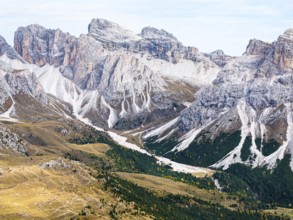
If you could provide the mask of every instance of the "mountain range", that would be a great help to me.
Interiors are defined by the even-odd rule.
[[[137,34],[115,23],[102,19],[93,19],[88,26],[88,33],[76,37],[59,29],[48,29],[36,24],[18,28],[15,33],[13,48],[0,36],[0,133],[1,137],[0,148],[4,153],[11,152],[25,156],[33,156],[39,153],[38,146],[46,146],[46,153],[51,146],[55,146],[52,151],[64,151],[55,147],[61,135],[68,140],[80,140],[83,136],[92,141],[92,132],[101,132],[104,141],[108,138],[125,147],[155,158],[157,163],[169,166],[175,171],[187,173],[203,173],[207,174],[213,170],[230,170],[236,165],[273,172],[286,160],[286,168],[293,170],[293,29],[287,29],[273,44],[254,39],[250,41],[243,55],[238,57],[230,56],[219,50],[209,53],[202,53],[197,48],[185,46],[172,34],[162,29],[147,27]],[[66,166],[61,159],[56,162],[47,163],[42,167]],[[35,130],[39,125],[43,130]],[[48,139],[52,132],[52,139]],[[48,121],[54,124],[47,125]]]
[[[150,27],[143,28],[140,34],[136,34],[114,23],[101,19],[93,19],[88,27],[88,33],[77,38],[59,30],[46,29],[38,25],[31,25],[27,27],[21,27],[15,32],[14,50],[2,39],[1,49],[2,61],[13,69],[5,77],[5,85],[1,103],[14,102],[12,96],[23,92],[44,104],[48,104],[47,95],[51,95],[61,101],[70,105],[70,114],[78,118],[86,118],[96,126],[120,132],[127,131],[128,136],[138,136],[140,147],[144,147],[144,140],[148,144],[153,140],[158,145],[164,141],[173,141],[173,149],[169,147],[160,152],[174,158],[179,152],[183,154],[193,142],[200,142],[200,136],[212,141],[221,135],[229,135],[239,131],[240,141],[214,163],[212,167],[225,168],[234,163],[245,163],[254,167],[261,166],[275,167],[276,162],[292,152],[291,142],[292,106],[293,97],[291,72],[293,67],[292,56],[293,30],[289,29],[274,42],[270,44],[255,39],[250,41],[244,54],[240,57],[227,56],[221,51],[216,51],[210,54],[200,53],[197,48],[184,46],[170,33]],[[274,140],[279,146],[274,152],[267,152],[266,145]],[[248,147],[249,155],[244,161],[241,154],[244,147]],[[22,85],[16,87],[13,83],[18,84],[19,79]]]

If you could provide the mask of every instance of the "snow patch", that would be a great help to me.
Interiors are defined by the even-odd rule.
[[[106,106],[109,110],[110,111],[107,122],[110,129],[111,128],[115,125],[115,124],[117,120],[117,117],[115,111],[105,100],[103,96],[101,96],[101,100],[104,106]]]
[[[177,145],[170,151],[167,153],[171,152],[175,152],[175,151],[179,152],[184,150],[187,149],[192,142],[204,128],[208,127],[210,124],[214,122],[214,120],[213,120],[209,122],[204,126],[200,128],[195,128],[191,130],[179,139],[179,142],[181,142]],[[227,112],[225,111],[220,114],[224,114]]]
[[[147,155],[152,156],[152,155],[145,150],[141,148],[134,144],[127,142],[127,138],[110,131],[108,131],[108,133],[114,141],[115,141],[121,145],[129,149],[131,149]]]
[[[192,166],[179,163],[172,161],[169,159],[163,157],[155,156],[158,161],[159,165],[160,164],[171,166],[174,171],[186,173],[204,173],[208,174],[210,171],[210,170],[205,168]]]
[[[179,118],[180,117],[176,117],[176,118],[170,121],[162,126],[159,127],[151,131],[143,136],[144,140],[145,139],[152,137],[161,135],[161,134],[174,125],[178,122]]]
[[[177,128],[173,128],[175,129],[172,129],[169,133],[162,137],[156,140],[155,142],[158,143],[168,138],[179,129]]]
[[[144,149],[141,148],[134,144],[127,142],[127,138],[110,131],[106,131],[114,141],[127,148],[130,149],[137,151],[141,153],[146,154],[149,156],[153,156],[157,159],[159,164],[168,165],[174,170],[172,171],[187,173],[205,173],[209,174],[210,170],[206,168],[197,167],[183,164],[172,161],[171,160],[166,158],[153,155],[148,152]],[[103,129],[93,125],[92,124],[89,120],[85,118],[79,117],[80,120],[86,124],[90,125],[91,126],[99,131],[103,131]]]
[[[200,129],[195,128],[193,129],[180,138],[180,139],[178,140],[182,142],[177,145],[170,151],[168,152],[175,152],[175,151],[179,152],[184,150],[189,147],[189,146],[192,142],[198,135],[202,130],[204,128],[198,128]]]
[[[188,109],[192,104],[192,102],[183,102],[182,104],[186,106]]]

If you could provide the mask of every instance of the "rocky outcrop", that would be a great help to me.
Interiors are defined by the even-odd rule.
[[[141,40],[139,39],[141,38],[131,31],[115,23],[108,21],[104,19],[92,19],[91,23],[88,26],[88,36],[90,36],[99,41],[105,44],[107,48],[115,48],[115,46],[120,46],[126,48],[128,47],[136,41]]]
[[[250,40],[249,44],[246,49],[245,55],[255,55],[262,56],[264,59],[269,60],[267,59],[272,60],[273,58],[273,63],[275,64],[277,68],[287,71],[288,71],[292,70],[293,66],[293,29],[287,29],[289,30],[285,31],[283,35],[279,36],[279,37],[276,42],[271,43],[267,43],[256,39]]]
[[[14,133],[13,134],[10,130],[0,123],[0,149],[5,150],[10,150],[14,152],[19,153],[23,155],[25,155],[27,151],[27,149],[29,145],[27,142],[20,137]]]
[[[177,38],[170,33],[162,29],[161,30],[151,27],[146,27],[141,30],[140,36],[144,38],[136,43],[136,49],[142,52],[146,52],[152,55],[153,57],[176,63],[182,58],[187,59],[187,56],[186,56],[188,48],[184,47],[181,42],[178,41]],[[198,50],[190,51],[189,49],[189,53],[193,53],[194,57],[200,57]]]
[[[209,53],[203,54],[208,57],[219,66],[222,67],[224,67],[230,60],[234,59],[234,57],[227,55],[221,50],[216,50],[216,51]]]
[[[83,35],[78,39],[70,35],[59,30],[48,30],[38,25],[31,25],[27,27],[21,27],[16,31],[14,40],[15,46],[15,50],[27,61],[41,66],[47,64],[58,66],[64,66],[62,70],[66,76],[70,78],[75,74],[81,74],[76,67],[81,65],[76,58],[80,58],[79,53],[86,55],[84,50],[91,50],[86,53],[92,56],[96,60],[88,60],[90,56],[86,56],[82,61],[88,61],[83,65],[87,67],[87,73],[95,69],[96,63],[101,63],[105,59],[103,55],[106,50],[128,51],[135,55],[136,54],[145,55],[151,57],[176,63],[181,59],[191,60],[197,63],[201,63],[210,68],[217,68],[214,63],[205,58],[196,48],[188,47],[183,46],[173,35],[164,30],[159,30],[155,28],[149,27],[144,28],[139,36],[138,35],[112,22],[102,19],[93,19],[89,25],[87,36]]]
[[[74,51],[76,47],[76,38],[68,34],[63,32],[59,29],[55,30],[46,29],[39,25],[30,25],[25,28],[21,27],[17,30],[15,35],[14,42],[14,48],[19,54],[23,59],[30,63],[36,64],[40,66],[47,64],[58,66],[65,65],[69,65],[72,61],[72,56],[74,55]]]
[[[292,70],[293,68],[293,29],[288,29],[288,30],[284,32],[284,34],[279,37],[277,41],[273,43],[274,51],[274,63],[280,67],[281,68],[287,70]]]
[[[63,158],[57,158],[59,159],[49,161],[42,164],[40,167],[44,169],[69,169],[73,167],[69,164],[65,162]]]
[[[173,41],[178,42],[177,38],[172,34],[162,29],[160,30],[153,27],[148,27],[150,26],[143,28],[140,34],[140,36],[144,38],[145,39],[157,39]]]
[[[253,40],[250,40],[245,52],[245,55],[266,55],[271,48],[271,44],[269,43],[264,42],[260,40],[255,39],[251,39]]]

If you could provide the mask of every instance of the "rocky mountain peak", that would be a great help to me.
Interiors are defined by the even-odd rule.
[[[42,26],[38,24],[30,24],[32,25],[28,25],[27,27],[30,31],[35,32],[41,32],[46,29]],[[22,28],[21,26],[20,28]]]
[[[280,36],[277,41],[273,43],[274,49],[274,63],[280,67],[281,68],[286,70],[290,70],[293,69],[293,28],[286,30],[283,35]]]
[[[223,50],[218,50],[214,51],[210,53],[206,53],[204,54],[205,56],[210,58],[210,60],[211,60],[217,64],[218,66],[223,67],[227,64],[227,62],[233,58],[233,57],[226,55]]]
[[[160,30],[153,27],[148,26],[148,27],[143,28],[140,34],[140,36],[141,36],[146,39],[156,39],[167,40],[171,40],[178,41],[176,37],[172,34],[168,32],[163,29]]]
[[[289,70],[293,69],[293,29],[289,29],[284,32],[284,34],[279,36],[279,37],[276,41],[272,43],[268,43],[260,40],[254,39],[250,40],[245,52],[244,55],[255,55],[260,56],[266,60],[270,63],[272,61],[276,68],[280,69],[281,70]],[[262,66],[266,65],[268,67],[266,62]]]
[[[259,40],[255,39],[251,39],[249,42],[249,43],[244,54],[247,55],[264,55],[267,51],[271,45],[272,44]]]
[[[103,19],[92,19],[91,23],[88,26],[88,35],[96,39],[97,40],[104,42],[111,42],[122,43],[132,41],[136,41],[140,39],[140,37],[133,32],[113,22]]]
[[[291,40],[293,40],[293,28],[290,28],[286,30],[282,36],[284,38]]]

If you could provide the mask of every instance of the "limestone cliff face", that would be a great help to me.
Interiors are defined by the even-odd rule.
[[[269,59],[273,60],[273,64],[275,64],[277,68],[279,68],[283,70],[288,71],[292,70],[293,66],[293,29],[289,29],[284,32],[284,34],[279,36],[279,37],[276,41],[272,43],[268,43],[258,40],[254,39],[250,41],[245,53],[245,55],[259,55],[263,56],[264,59]]]
[[[48,30],[39,25],[30,25],[25,28],[20,27],[16,32],[14,40],[14,48],[23,59],[30,63],[36,64],[40,66],[47,64],[58,66],[63,65],[67,65],[72,62],[71,57],[74,53],[74,49],[76,45],[76,38],[72,36],[67,33],[63,33],[60,29],[54,30]]]
[[[260,40],[255,39],[251,39],[253,40],[250,40],[245,52],[245,55],[266,55],[266,54],[271,47],[271,44],[269,43],[264,42]]]
[[[293,68],[293,29],[288,29],[288,30],[284,32],[284,34],[280,36],[276,42],[275,41],[273,45],[274,47],[274,63],[278,65],[281,68],[287,70],[292,70]]]

